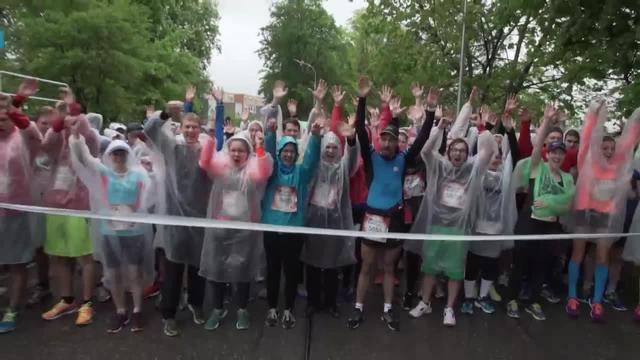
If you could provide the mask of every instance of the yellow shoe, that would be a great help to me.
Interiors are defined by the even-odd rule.
[[[88,303],[85,303],[80,307],[78,311],[78,315],[75,324],[78,326],[83,326],[91,324],[93,320],[94,311],[91,302],[86,302]]]
[[[42,314],[42,318],[45,320],[53,320],[65,315],[73,313],[79,309],[75,303],[67,304],[62,300],[54,305],[52,309]]]
[[[494,286],[491,286],[489,293],[491,300],[495,302],[500,302],[502,301],[502,297],[501,296],[496,290]]]

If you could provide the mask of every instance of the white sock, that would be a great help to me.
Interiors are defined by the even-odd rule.
[[[386,313],[387,312],[392,308],[392,304],[390,303],[384,303],[384,307],[383,311]]]
[[[464,290],[465,298],[467,299],[476,298],[477,294],[476,293],[476,281],[474,280],[468,281],[470,280],[464,280]]]
[[[480,298],[486,298],[489,293],[490,289],[493,284],[493,281],[481,279],[480,292]]]
[[[355,308],[361,311],[363,311],[363,303],[360,303],[356,302],[355,304]]]

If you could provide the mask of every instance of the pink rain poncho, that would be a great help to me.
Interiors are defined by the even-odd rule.
[[[31,191],[32,177],[31,158],[36,154],[41,141],[41,136],[33,123],[24,115],[17,111],[10,111],[8,104],[0,104],[0,202],[15,204],[28,205],[32,204],[32,195]],[[11,264],[23,264],[31,261],[35,250],[38,245],[30,233],[30,216],[22,212],[4,209],[0,209],[0,257],[0,265]]]
[[[266,184],[273,170],[273,159],[260,146],[253,155],[251,141],[243,135],[235,135],[226,142],[222,151],[215,153],[215,143],[212,138],[206,142],[201,153],[199,165],[213,181],[206,217],[213,219],[249,222],[259,222],[261,217],[261,202]],[[217,282],[251,282],[258,276],[264,262],[264,254],[262,232],[243,230],[206,228],[200,264],[200,275],[209,280]],[[238,142],[245,144],[249,158],[245,163],[239,165],[234,163],[230,154],[230,146]]]

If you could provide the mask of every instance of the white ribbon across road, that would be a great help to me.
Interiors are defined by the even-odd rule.
[[[151,214],[135,214],[119,215],[95,213],[90,211],[62,209],[46,207],[0,203],[0,208],[25,212],[80,217],[84,218],[162,225],[228,229],[277,232],[282,233],[294,233],[312,235],[323,235],[347,237],[362,237],[384,239],[419,240],[472,241],[541,240],[558,240],[616,238],[627,236],[640,236],[640,233],[612,233],[590,234],[558,234],[536,235],[444,235],[436,234],[400,233],[385,233],[330,229],[295,226],[274,225],[258,223],[219,220],[203,218]]]

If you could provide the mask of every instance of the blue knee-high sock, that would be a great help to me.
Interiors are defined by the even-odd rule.
[[[580,265],[572,260],[570,260],[568,266],[568,298],[577,298],[577,286],[578,280],[580,273]]]
[[[603,264],[597,264],[595,271],[595,288],[593,302],[596,303],[601,303],[602,301],[606,283],[608,278],[608,266]]]

